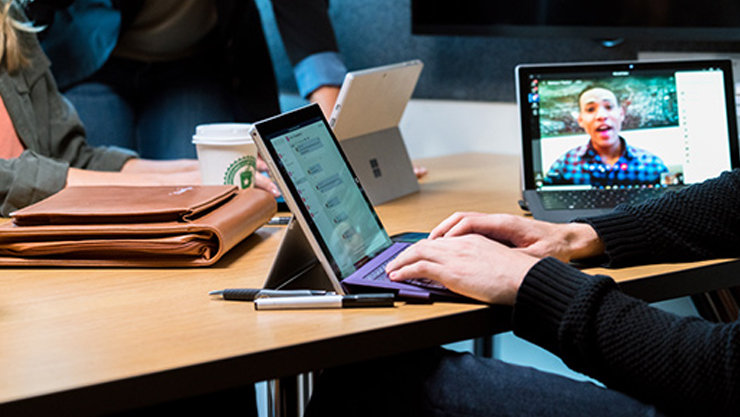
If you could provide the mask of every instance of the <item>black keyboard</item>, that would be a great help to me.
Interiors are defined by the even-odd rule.
[[[619,204],[625,203],[632,204],[639,203],[650,198],[657,197],[669,190],[663,186],[655,188],[606,189],[575,190],[559,191],[544,191],[538,193],[546,210],[590,209],[612,208]]]

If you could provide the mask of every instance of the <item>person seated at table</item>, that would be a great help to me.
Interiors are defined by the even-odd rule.
[[[92,147],[87,144],[84,129],[73,107],[59,92],[49,68],[49,62],[43,53],[35,37],[36,29],[26,23],[21,11],[17,9],[12,1],[2,1],[0,55],[2,62],[0,73],[0,216],[7,216],[11,212],[47,197],[67,186],[82,185],[178,185],[200,183],[198,161],[190,159],[159,161],[138,159],[134,152],[114,147]],[[261,174],[256,181],[257,186],[279,195],[277,187]]]
[[[42,45],[52,63],[52,71],[63,94],[73,103],[88,131],[88,139],[92,145],[114,145],[133,149],[146,158],[157,159],[192,158],[196,152],[190,140],[197,124],[220,122],[253,122],[278,114],[280,110],[275,76],[257,6],[253,0],[142,0],[121,1],[100,0],[36,0],[27,4],[28,15],[45,28],[40,34]],[[294,69],[297,86],[302,97],[318,103],[328,118],[332,110],[346,71],[338,51],[325,0],[278,1],[270,1],[287,54]]]
[[[621,107],[614,92],[607,88],[596,85],[591,85],[582,90],[578,97],[579,111],[578,124],[589,136],[589,142],[568,151],[554,162],[545,176],[544,182],[548,184],[586,184],[598,186],[660,184],[662,174],[667,173],[668,169],[660,158],[645,150],[628,145],[625,139],[620,135],[622,124],[625,118],[625,109]]]
[[[408,248],[386,267],[391,280],[400,281],[412,278],[428,278],[443,284],[454,291],[486,303],[512,305],[511,325],[515,334],[558,355],[569,367],[603,382],[605,387],[473,355],[436,349],[324,371],[305,416],[345,415],[518,416],[672,416],[687,415],[736,416],[740,410],[740,322],[719,323],[671,314],[623,293],[609,276],[585,274],[566,262],[604,256],[609,266],[689,261],[740,256],[740,170],[735,169],[707,182],[636,205],[619,205],[612,213],[567,224],[555,224],[509,215],[456,213],[432,230],[430,237]]]
[[[111,147],[91,147],[86,142],[84,129],[74,109],[69,102],[60,95],[49,69],[49,64],[35,37],[35,28],[27,23],[24,16],[12,0],[0,0],[0,216],[7,216],[12,211],[42,199],[70,185],[181,185],[201,182],[196,160],[155,161],[139,159],[132,151]],[[135,410],[130,415],[144,415],[226,412],[234,408],[223,401],[239,396],[242,414],[257,416],[254,388],[250,385],[234,389]],[[260,176],[256,184],[277,194],[277,190],[267,178]]]

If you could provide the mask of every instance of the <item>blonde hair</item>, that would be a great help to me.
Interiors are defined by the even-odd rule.
[[[13,73],[28,65],[29,61],[24,53],[19,36],[18,31],[35,33],[44,28],[34,27],[30,22],[22,22],[11,16],[11,9],[18,6],[14,0],[0,0],[0,61],[9,73]]]

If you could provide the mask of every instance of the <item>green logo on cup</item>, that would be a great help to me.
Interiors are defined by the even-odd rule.
[[[240,188],[245,189],[251,187],[254,179],[254,175],[256,168],[256,157],[249,155],[248,156],[244,156],[232,162],[225,172],[224,179],[224,184],[229,184],[238,185]]]

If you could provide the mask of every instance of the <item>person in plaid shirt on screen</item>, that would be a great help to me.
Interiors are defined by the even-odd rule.
[[[578,123],[590,137],[589,143],[570,150],[553,163],[545,177],[545,184],[589,184],[595,186],[636,185],[659,184],[663,173],[667,173],[668,169],[660,158],[647,151],[631,146],[619,135],[625,116],[625,110],[619,104],[615,94],[609,89],[598,86],[589,86],[581,92],[578,99],[580,111],[578,119]]]

